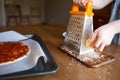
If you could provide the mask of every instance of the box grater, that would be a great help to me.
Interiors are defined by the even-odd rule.
[[[95,50],[87,46],[86,45],[86,40],[90,37],[93,32],[93,17],[94,13],[92,11],[92,2],[88,2],[86,6],[85,10],[81,10],[78,6],[73,4],[72,11],[70,11],[71,17],[70,15],[70,20],[69,20],[67,28],[65,37],[63,46],[61,46],[61,49],[69,54],[78,60],[82,62],[88,66],[91,67],[98,67],[100,66],[111,62],[114,61],[114,57],[111,55],[107,55],[107,54],[103,52],[99,52],[93,51]]]

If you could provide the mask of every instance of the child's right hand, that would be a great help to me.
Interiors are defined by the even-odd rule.
[[[98,51],[103,51],[104,47],[110,45],[111,42],[116,32],[114,29],[115,25],[114,27],[113,24],[109,24],[111,23],[104,25],[95,30],[91,36],[88,40],[87,42],[90,44],[88,45]]]

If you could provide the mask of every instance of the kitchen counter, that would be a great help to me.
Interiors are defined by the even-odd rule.
[[[14,30],[22,34],[38,34],[44,42],[51,54],[56,62],[58,66],[58,71],[52,74],[43,75],[37,76],[26,77],[13,79],[11,80],[120,80],[120,47],[116,45],[113,44],[107,47],[106,47],[104,51],[106,51],[111,54],[115,56],[115,61],[111,63],[98,68],[89,68],[82,64],[78,61],[67,55],[62,51],[58,48],[63,44],[64,37],[63,39],[62,33],[65,31],[66,27],[65,26],[55,25],[35,25],[31,26],[20,26],[6,27],[0,28],[0,32],[4,31],[13,30]]]

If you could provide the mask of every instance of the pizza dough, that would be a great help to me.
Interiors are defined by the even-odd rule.
[[[25,44],[22,42],[15,42],[12,41],[8,42],[0,42],[0,66],[5,65],[6,65],[17,62],[18,61],[23,59],[29,55],[31,51],[30,47]]]

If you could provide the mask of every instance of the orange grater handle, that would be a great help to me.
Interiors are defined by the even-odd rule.
[[[84,11],[79,11],[79,6],[74,4],[73,3],[72,10],[71,12],[70,10],[70,14],[78,14],[83,15],[87,14],[87,16],[93,16],[94,14],[92,8],[92,3],[93,2],[89,1],[86,6],[86,10]]]

